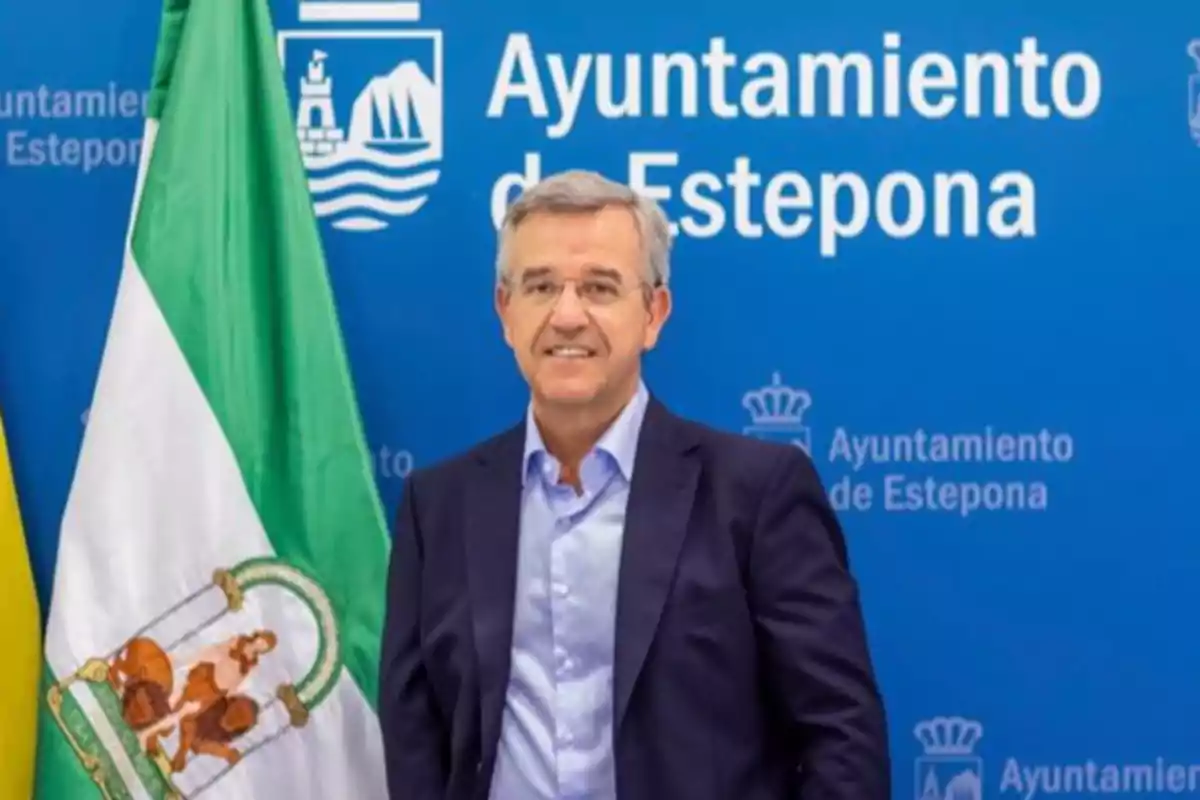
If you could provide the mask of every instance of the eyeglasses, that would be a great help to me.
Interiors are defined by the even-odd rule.
[[[515,283],[506,279],[505,283],[522,303],[537,306],[551,306],[557,303],[568,283],[574,283],[577,298],[585,305],[591,307],[601,307],[614,305],[636,290],[649,288],[648,284],[640,280],[636,285],[626,285],[617,280],[607,277],[591,276],[580,279],[563,279],[548,275],[525,279]]]

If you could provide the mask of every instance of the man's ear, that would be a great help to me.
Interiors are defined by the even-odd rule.
[[[656,345],[662,329],[669,317],[672,309],[672,297],[668,288],[664,286],[654,288],[647,305],[648,322],[643,340],[643,351],[652,350]]]
[[[511,296],[507,288],[501,283],[497,283],[494,294],[494,309],[501,324],[506,343],[512,346],[511,334],[507,319],[507,314],[511,300]]]

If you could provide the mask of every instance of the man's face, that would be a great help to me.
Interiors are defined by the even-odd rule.
[[[648,287],[642,239],[631,211],[614,206],[597,212],[574,214],[540,213],[527,216],[508,242],[507,285],[497,289],[496,304],[506,338],[537,401],[544,405],[571,406],[603,405],[630,392],[639,376],[641,351],[654,347],[671,308],[668,290]]]

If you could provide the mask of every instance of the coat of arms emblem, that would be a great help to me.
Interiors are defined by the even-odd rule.
[[[313,709],[327,696],[342,669],[335,616],[327,598],[315,580],[278,558],[257,558],[215,572],[211,583],[199,588],[135,630],[115,651],[86,658],[78,669],[50,686],[47,699],[54,718],[104,798],[128,798],[145,792],[157,800],[182,800],[200,797],[235,768],[292,731],[306,725]],[[293,608],[306,610],[310,622],[298,626],[291,620]],[[264,621],[288,616],[287,629]],[[290,634],[306,640],[298,646],[282,639]]]

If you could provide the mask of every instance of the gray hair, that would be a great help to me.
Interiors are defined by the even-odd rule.
[[[508,240],[519,225],[530,215],[538,212],[563,213],[598,211],[607,207],[625,207],[633,214],[646,254],[646,277],[651,285],[667,285],[670,277],[670,255],[671,239],[668,219],[657,202],[636,192],[631,188],[606,178],[598,173],[584,170],[569,170],[545,178],[523,192],[517,200],[508,207],[498,234],[496,269],[497,282],[503,280],[506,269]]]

